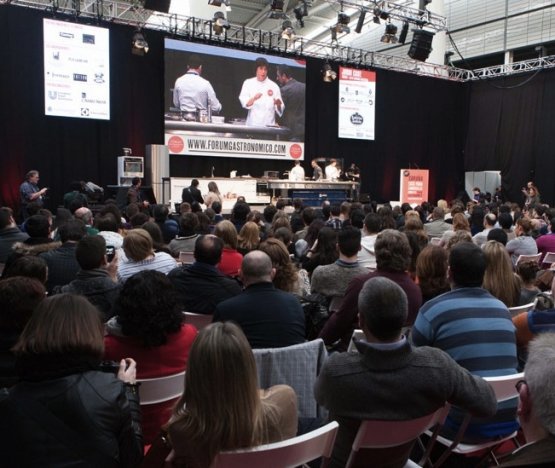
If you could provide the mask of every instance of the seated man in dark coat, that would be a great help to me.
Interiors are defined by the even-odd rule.
[[[217,306],[214,315],[214,321],[234,321],[242,328],[252,348],[275,348],[288,346],[305,342],[305,319],[302,307],[298,299],[292,294],[276,289],[272,282],[275,272],[270,257],[264,252],[256,250],[247,254],[243,260],[240,272],[240,277],[246,289],[240,295],[222,302]]]
[[[213,235],[204,235],[197,238],[194,251],[195,262],[191,265],[177,267],[169,273],[168,277],[175,287],[184,311],[205,314],[213,314],[217,305],[223,301],[241,293],[241,286],[236,280],[222,274],[216,267],[221,258],[223,247],[223,240]]]

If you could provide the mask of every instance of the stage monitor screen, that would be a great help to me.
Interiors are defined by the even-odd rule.
[[[232,157],[274,159],[304,159],[306,66],[305,61],[201,44],[165,39],[165,75],[166,79],[165,142],[171,154],[219,157]]]
[[[339,124],[338,135],[341,138],[346,138],[368,140],[374,140],[375,132],[375,111],[376,89],[376,73],[373,71],[356,69],[344,67],[339,67],[339,116],[338,120]]]
[[[90,119],[110,120],[110,114],[109,29],[49,19],[43,19],[45,115]]]

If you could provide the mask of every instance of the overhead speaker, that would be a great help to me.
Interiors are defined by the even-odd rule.
[[[429,56],[432,49],[432,41],[435,34],[436,33],[421,29],[414,29],[413,32],[413,37],[408,53],[409,57],[415,60],[421,61],[425,61]]]
[[[154,11],[162,12],[164,13],[168,13],[169,11],[171,0],[145,0],[144,3],[144,8],[147,9]]]

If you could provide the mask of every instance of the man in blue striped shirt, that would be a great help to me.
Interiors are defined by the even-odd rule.
[[[517,372],[517,356],[515,330],[509,313],[505,305],[481,287],[486,265],[485,257],[481,249],[473,243],[461,243],[452,248],[449,260],[449,273],[452,286],[452,290],[429,301],[421,307],[412,330],[412,340],[415,346],[432,346],[444,350],[459,364],[474,374],[483,377],[509,375]],[[519,427],[515,419],[516,407],[516,400],[510,400],[499,405],[497,414],[492,418],[473,418],[465,434],[464,441],[469,442],[481,441],[510,433]],[[455,434],[463,414],[455,409],[450,415],[445,426],[448,437],[450,430]]]

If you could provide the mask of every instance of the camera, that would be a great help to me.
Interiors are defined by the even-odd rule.
[[[103,372],[117,374],[121,365],[118,362],[114,361],[102,361],[99,366],[99,370]]]
[[[113,261],[113,260],[115,256],[115,247],[113,246],[106,246],[106,253],[107,261],[109,262]]]

